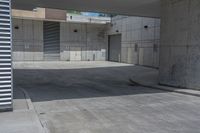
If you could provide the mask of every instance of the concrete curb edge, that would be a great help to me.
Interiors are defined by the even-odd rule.
[[[133,80],[135,79],[129,78],[129,80],[131,84],[145,87],[155,89],[166,91],[178,93],[182,94],[195,96],[200,97],[200,91],[196,90],[188,89],[183,89],[172,87],[157,85],[144,85],[146,84]]]

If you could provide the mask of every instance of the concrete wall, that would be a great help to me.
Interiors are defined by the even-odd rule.
[[[39,61],[43,60],[43,22],[41,21],[27,20],[17,19],[13,19],[13,29],[12,27],[13,33],[13,60],[16,61],[31,61],[36,60],[34,61]]]
[[[67,61],[73,60],[80,61],[78,60],[87,61],[94,61],[92,60],[99,61],[105,61],[107,58],[107,44],[108,46],[107,37],[107,25],[92,24],[68,23],[64,22],[59,25],[61,26],[60,37],[61,56],[60,60]],[[35,20],[18,19],[14,18],[13,21],[13,60],[16,61],[40,61],[44,60],[43,55],[43,21]],[[78,32],[73,32],[76,30]]]
[[[62,22],[66,21],[66,11],[64,10],[53,9],[47,8],[35,8],[33,11],[25,10],[12,9],[12,17],[15,18],[23,19],[38,20],[60,21]]]
[[[12,17],[15,18],[22,18],[31,19],[40,20],[44,20],[45,18],[45,8],[37,8],[33,11],[22,10],[12,9]]]
[[[72,23],[61,23],[61,60],[73,60],[92,61],[94,60],[99,61],[105,61],[107,58],[107,44],[108,46],[107,37],[107,25],[86,24],[84,24],[76,23],[78,24]],[[77,30],[77,32],[73,31]]]
[[[161,42],[160,65],[160,74],[159,78],[161,84],[173,86],[181,87],[185,88],[200,89],[200,30],[199,26],[200,22],[200,0],[184,0],[174,1],[162,0],[162,8],[161,15],[162,13],[161,21],[162,19],[161,28]]]
[[[111,26],[108,33],[109,35],[118,34],[122,34],[122,39],[121,46],[122,44],[121,57],[121,61],[125,63],[136,64],[153,67],[158,67],[159,61],[159,53],[160,33],[160,19],[141,17],[135,17],[119,16],[115,16],[117,17],[113,17]],[[148,26],[148,28],[144,28],[144,26]]]
[[[60,25],[61,29],[60,34],[60,60],[65,61],[103,61],[107,60],[108,40],[108,35],[118,34],[122,34],[121,51],[121,61],[125,63],[136,64],[153,67],[158,67],[160,30],[160,19],[137,17],[117,16],[112,19],[112,27],[104,24],[94,24],[72,23],[61,22]],[[18,19],[14,18],[13,21],[13,57],[14,61],[40,61],[44,60],[43,53],[43,21],[37,20]],[[148,28],[144,28],[144,26],[148,26]]]

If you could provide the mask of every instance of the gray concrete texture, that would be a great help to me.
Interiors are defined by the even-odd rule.
[[[13,30],[12,28],[13,36],[13,60],[16,61],[30,61],[36,60],[34,61],[39,61],[43,60],[43,23],[42,21],[30,20],[14,19],[12,20],[13,24]]]
[[[85,24],[62,23],[60,25],[60,45],[61,49],[60,54],[60,60],[63,61],[87,61],[105,61],[107,58],[107,40],[106,31],[107,25]],[[42,61],[44,60],[43,45],[43,21],[35,20],[18,19],[14,18],[13,21],[13,60],[16,61]],[[74,30],[76,30],[79,32],[74,32]]]
[[[175,86],[185,88],[200,89],[200,62],[199,41],[200,43],[199,36],[199,24],[200,4],[200,0],[190,0],[172,1],[162,0],[162,15],[161,20],[162,18],[161,29],[161,36],[160,68],[160,83],[166,85]]]
[[[43,131],[45,131],[40,123],[40,121],[34,109],[30,107],[27,100],[28,100],[23,91],[19,88],[15,88],[14,91],[13,108],[13,112],[1,112],[0,115],[0,132],[3,133],[46,133]]]
[[[112,62],[104,62],[104,67],[99,67],[99,63],[90,64],[86,63],[74,64],[65,68],[63,64],[56,63],[58,65],[63,66],[63,70],[59,68],[55,69],[54,63],[49,62],[45,70],[42,62],[34,63],[30,64],[15,64],[15,66],[21,66],[20,69],[14,69],[14,88],[24,88],[28,93],[32,101],[41,122],[46,129],[51,133],[62,133],[66,132],[71,133],[138,133],[199,133],[200,117],[200,98],[192,96],[175,93],[137,86],[131,86],[129,80],[130,76],[142,74],[144,72],[150,72],[149,68],[117,63],[112,64]],[[85,68],[74,69],[77,65]]]
[[[137,17],[117,16],[113,18],[112,24],[113,26],[93,24],[69,23],[64,23],[64,22],[60,24],[60,61],[103,61],[107,60],[108,52],[108,35],[118,34],[122,34],[121,49],[121,61],[125,63],[144,65],[145,66],[158,67],[159,62],[159,58],[160,20],[153,18]],[[20,19],[13,19],[13,61],[43,61],[43,22],[41,21]],[[14,29],[17,25],[20,29]],[[148,25],[147,29],[143,28]],[[74,32],[75,29],[79,32]],[[119,32],[115,33],[117,29]]]
[[[139,17],[121,16],[117,16],[112,18],[112,27],[110,27],[108,34],[110,35],[117,34],[121,34],[122,36],[122,42],[121,58],[122,62],[126,63],[137,64],[145,66],[158,67],[159,63],[159,55],[160,35],[160,19],[143,17]],[[146,29],[145,26],[149,26]]]
[[[55,1],[54,0],[42,1],[28,0],[30,1],[24,0],[14,0],[16,1],[12,1],[12,5],[13,9],[26,9],[31,10],[35,8],[36,7],[42,7],[60,9],[64,9],[62,10],[71,9],[81,11],[90,11],[107,13],[118,14],[122,14],[138,16],[158,17],[160,17],[160,0],[135,0],[117,1],[119,0],[106,1],[108,0],[94,1],[89,1],[75,0],[77,1],[71,0],[60,0],[59,3],[55,3]]]
[[[66,61],[103,61],[107,60],[107,47],[108,43],[107,34],[107,25],[89,24],[83,24],[77,23],[79,24],[69,23],[61,23],[61,60]],[[74,32],[74,30],[76,30],[79,32]]]

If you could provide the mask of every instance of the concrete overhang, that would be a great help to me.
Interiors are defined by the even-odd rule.
[[[69,10],[88,11],[101,12],[106,13],[110,13],[124,15],[142,16],[153,17],[160,17],[160,0],[12,0],[12,8],[17,9],[24,9],[31,10],[34,8],[38,7],[51,8]]]

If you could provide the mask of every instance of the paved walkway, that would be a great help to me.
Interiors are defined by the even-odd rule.
[[[157,73],[157,70],[151,69],[144,67],[108,62],[102,62],[105,66],[99,67],[101,63],[87,64],[83,65],[83,63],[74,63],[70,67],[68,66],[62,65],[62,69],[54,69],[60,65],[49,62],[45,69],[41,69],[40,63],[29,64],[28,69],[25,64],[23,69],[18,69],[14,71],[15,88],[24,88],[30,96],[37,114],[42,124],[47,131],[51,133],[199,133],[200,129],[200,98],[192,95],[185,95],[169,91],[165,91],[148,87],[130,85],[129,79],[133,76],[150,83],[149,79],[156,79],[149,77],[154,77],[154,72]],[[144,72],[148,74],[144,77]],[[78,68],[77,65],[83,66]],[[22,120],[19,124],[24,123]]]
[[[200,117],[200,98],[192,95],[198,95],[199,91],[176,88],[164,87],[158,85],[158,71],[155,69],[118,63],[106,62],[89,62],[91,63],[82,62],[66,63],[62,62],[48,62],[47,64],[39,62],[32,63],[16,63],[15,66],[19,69],[14,70],[14,112],[8,112],[0,113],[0,132],[5,133],[91,133],[175,133],[199,133]],[[131,78],[132,83],[128,82]]]
[[[29,105],[31,103],[28,103],[28,98],[27,100],[24,93],[22,90],[15,88],[14,97],[14,107],[13,112],[5,112],[0,113],[0,133],[44,133],[44,129],[43,129],[38,117],[34,109]]]
[[[83,69],[98,68],[119,67],[134,66],[131,64],[121,63],[105,61],[72,61],[68,62],[64,61],[54,61],[32,62],[26,61],[28,62],[14,62],[13,64],[14,68],[19,70],[20,69],[24,69],[45,70],[49,69],[53,70],[62,69]]]

